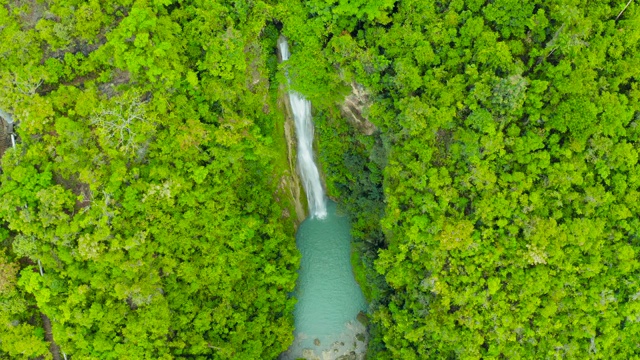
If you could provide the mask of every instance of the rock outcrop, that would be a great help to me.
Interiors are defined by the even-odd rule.
[[[358,131],[365,135],[372,135],[377,130],[376,126],[367,119],[366,115],[366,111],[370,103],[369,94],[362,85],[356,83],[352,83],[352,93],[345,98],[344,102],[340,105],[341,113]]]
[[[5,151],[12,146],[10,134],[11,135],[13,131],[13,125],[11,117],[7,115],[7,119],[2,115],[6,113],[0,111],[0,159]]]
[[[345,331],[341,334],[333,337],[333,340],[324,342],[316,339],[311,343],[305,334],[296,334],[293,345],[284,353],[279,358],[279,360],[292,360],[296,359],[313,360],[364,360],[366,356],[366,352],[369,341],[369,334],[365,325],[358,321],[353,321],[345,324]],[[303,348],[305,343],[309,347]]]

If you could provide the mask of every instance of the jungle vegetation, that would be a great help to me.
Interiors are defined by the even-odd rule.
[[[65,1],[3,1],[0,10],[2,52],[0,56],[0,108],[14,114],[21,143],[3,156],[0,193],[3,251],[0,257],[0,357],[14,359],[59,356],[50,354],[40,313],[49,318],[58,351],[74,359],[275,358],[292,342],[292,309],[295,300],[287,296],[294,286],[299,257],[293,240],[293,221],[281,215],[290,207],[279,188],[280,153],[275,145],[282,114],[275,109],[269,85],[276,63],[268,65],[278,34],[274,31],[260,36],[268,19],[267,4],[214,3],[207,1],[187,3],[132,1]]]
[[[640,205],[638,152],[640,136],[640,5],[633,1],[537,0],[414,0],[154,1],[0,1],[0,106],[18,120],[19,145],[3,155],[0,183],[0,355],[11,358],[52,358],[45,317],[60,351],[80,359],[151,359],[172,358],[273,359],[292,342],[291,297],[299,256],[295,248],[292,209],[279,180],[285,171],[278,92],[286,83],[275,53],[276,38],[283,33],[292,45],[292,57],[286,64],[294,88],[314,102],[318,153],[328,191],[351,214],[354,237],[354,266],[370,304],[370,359],[584,359],[631,359],[640,356]],[[341,116],[338,106],[356,82],[368,91],[370,103],[363,113],[378,129],[372,136],[361,133]]]

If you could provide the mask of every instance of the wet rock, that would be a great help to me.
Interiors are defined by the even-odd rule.
[[[12,124],[5,121],[0,116],[0,159],[5,151],[12,146],[10,134],[12,133]]]
[[[287,156],[289,167],[289,171],[281,178],[281,186],[287,189],[294,205],[297,218],[296,228],[307,217],[303,204],[304,200],[302,193],[303,193],[301,180],[296,169],[296,154],[295,150],[297,146],[297,141],[295,138],[295,128],[293,116],[287,94],[284,91],[284,87],[281,87],[281,94],[280,103],[283,107],[285,114],[284,132],[287,146]]]
[[[359,333],[357,334],[356,335],[356,339],[361,342],[364,342],[365,340],[366,339],[364,334],[360,333]]]
[[[356,360],[357,358],[356,353],[353,351],[352,351],[347,354],[341,356],[336,359],[337,360]]]
[[[316,338],[314,341],[314,345],[318,346],[322,345],[321,344],[320,340]]]
[[[321,360],[321,358],[320,357],[316,355],[314,351],[310,349],[304,349],[302,353],[302,357],[306,360]]]
[[[365,312],[360,311],[357,316],[357,319],[362,325],[367,326],[369,325],[369,319]]]

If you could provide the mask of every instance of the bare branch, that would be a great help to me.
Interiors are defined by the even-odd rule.
[[[115,106],[108,108],[104,108],[91,118],[91,123],[97,126],[102,135],[118,149],[128,153],[133,153],[140,147],[138,141],[138,133],[139,129],[138,125],[148,123],[144,106],[144,102],[137,99],[130,101],[121,99],[116,102]]]
[[[623,13],[631,3],[634,0],[629,0],[624,8],[620,12],[615,19],[617,21]]]
[[[42,85],[43,81],[41,78],[37,81],[30,77],[25,80],[20,79],[19,75],[14,73],[14,80],[11,82],[15,85],[19,92],[25,95],[34,95],[38,88]]]

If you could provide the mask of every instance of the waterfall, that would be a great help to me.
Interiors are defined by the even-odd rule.
[[[314,161],[313,145],[314,129],[311,113],[311,103],[299,93],[290,90],[289,99],[294,119],[297,141],[297,156],[298,166],[303,183],[304,188],[308,201],[309,210],[312,217],[316,217],[322,219],[327,216],[326,201],[323,188],[321,183],[318,169]],[[288,44],[285,38],[281,36],[278,40],[278,45],[282,58],[282,62],[288,60],[290,55]]]
[[[13,123],[13,119],[11,115],[5,111],[1,109],[0,110],[0,117],[4,118],[7,123],[11,124]]]
[[[15,136],[13,130],[13,120],[12,116],[8,113],[1,109],[0,110],[0,117],[4,119],[8,125],[9,127],[9,132],[12,145],[12,147],[15,147]]]

